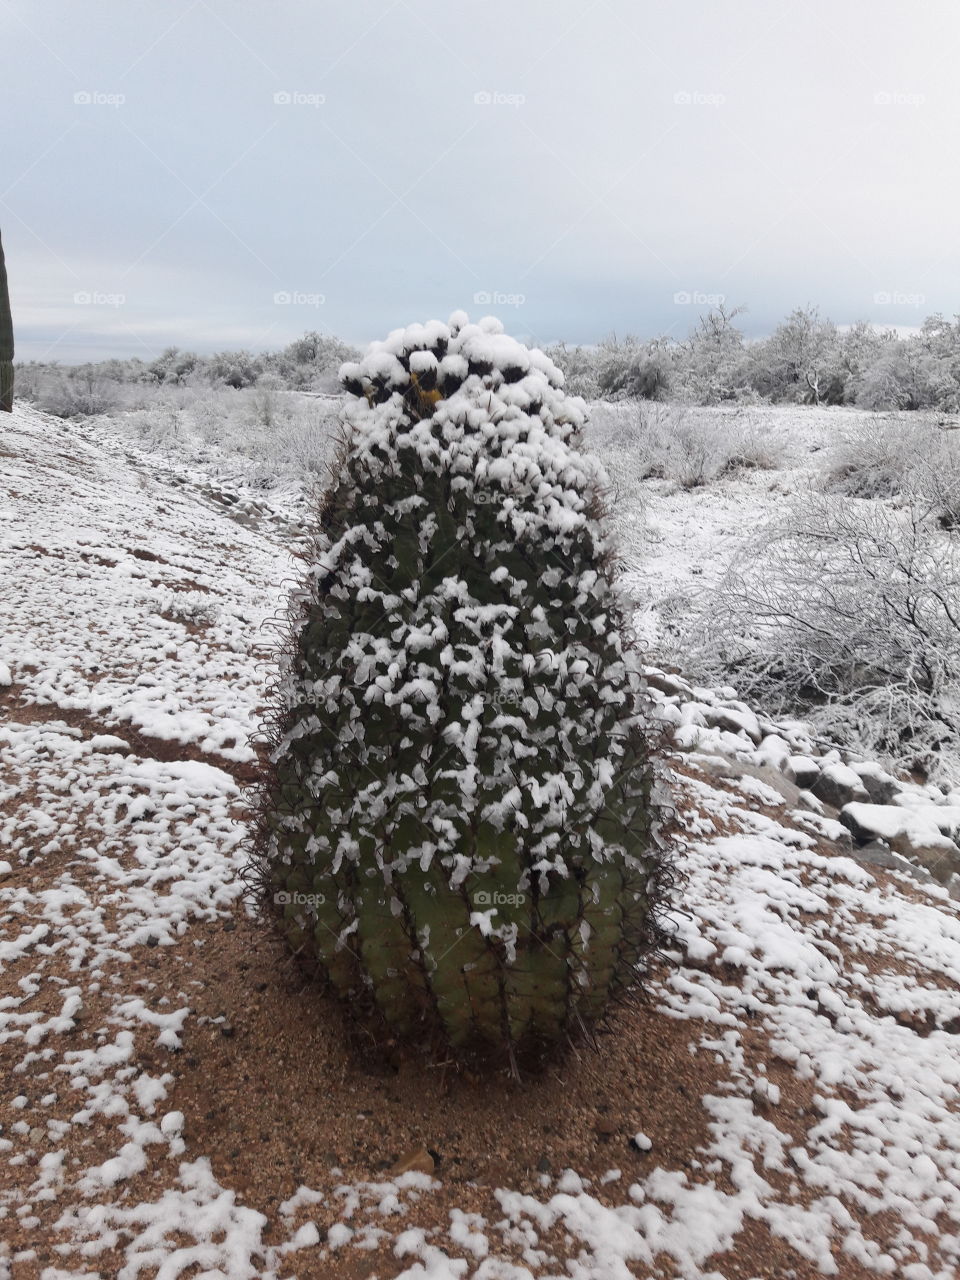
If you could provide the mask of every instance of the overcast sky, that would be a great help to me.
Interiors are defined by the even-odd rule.
[[[716,296],[748,307],[745,331],[761,335],[795,305],[815,301],[834,321],[911,325],[928,313],[960,311],[960,76],[960,7],[955,0],[801,0],[464,0],[9,0],[0,0],[4,63],[0,94],[4,133],[0,211],[20,357],[71,361],[115,355],[154,356],[164,347],[275,349],[309,328],[364,342],[404,323],[465,310],[498,314],[516,336],[590,342],[612,331],[683,336]]]

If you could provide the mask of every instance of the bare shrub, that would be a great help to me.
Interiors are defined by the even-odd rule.
[[[829,453],[822,484],[825,492],[866,499],[897,498],[928,508],[945,530],[960,529],[960,433],[944,430],[940,424],[929,420],[906,420],[902,418],[879,418],[853,426]]]
[[[627,410],[597,415],[590,429],[589,446],[599,454],[616,482],[617,490],[632,495],[637,502],[643,501],[640,486],[644,480],[663,479],[683,489],[694,489],[752,469],[768,469],[774,466],[773,456],[753,418],[742,413],[708,414],[678,406],[647,402]]]
[[[205,592],[169,589],[158,593],[153,597],[144,601],[161,616],[196,626],[203,626],[213,624],[219,619],[222,609],[220,602]]]
[[[939,530],[929,502],[915,498],[895,508],[890,504],[816,495],[795,502],[783,516],[759,532],[738,554],[719,583],[701,603],[695,622],[679,637],[687,668],[708,682],[737,682],[742,695],[779,714],[803,710],[821,731],[865,752],[885,756],[897,765],[960,780],[960,542]]]

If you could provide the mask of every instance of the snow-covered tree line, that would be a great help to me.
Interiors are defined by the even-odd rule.
[[[854,404],[870,410],[916,410],[960,411],[960,315],[951,321],[938,314],[925,319],[917,332],[905,336],[861,321],[845,328],[836,325],[811,306],[796,308],[767,338],[747,340],[738,322],[745,309],[722,304],[701,317],[688,337],[609,337],[592,346],[550,346],[547,353],[564,373],[568,390],[587,399],[638,399],[706,405],[730,403]],[[171,347],[151,362],[132,357],[70,367],[28,362],[17,369],[21,393],[48,411],[67,417],[126,408],[172,388],[212,388],[335,391],[338,365],[359,353],[337,337],[311,332],[277,352],[224,351],[205,356]]]
[[[279,351],[258,353],[242,350],[203,355],[170,346],[151,362],[136,357],[66,366],[33,362],[20,365],[17,371],[18,393],[56,416],[67,417],[110,412],[117,409],[143,407],[159,395],[178,389],[202,391],[212,388],[244,389],[257,387],[266,392],[287,390],[331,392],[338,389],[337,372],[342,362],[358,357],[358,350],[336,337],[309,331]]]
[[[702,316],[688,338],[608,338],[595,346],[567,347],[561,344],[550,349],[551,358],[565,371],[570,389],[586,398],[635,398],[709,405],[728,402],[759,403],[855,404],[871,410],[933,409],[948,412],[960,410],[960,315],[951,322],[939,314],[926,318],[916,333],[903,336],[893,329],[882,330],[864,321],[840,328],[811,306],[797,308],[765,339],[747,340],[737,322],[744,309],[721,306]]]

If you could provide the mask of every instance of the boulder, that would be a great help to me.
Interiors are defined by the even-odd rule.
[[[763,739],[756,753],[758,762],[783,772],[784,768],[792,753],[791,748],[784,738],[777,734],[768,734]]]
[[[795,755],[788,758],[783,771],[786,777],[802,790],[809,790],[821,775],[821,763],[810,756]]]
[[[909,810],[891,806],[855,802],[845,805],[839,819],[851,832],[858,844],[868,845],[877,840],[882,840],[895,852],[927,869],[936,880],[947,885],[953,876],[960,874],[960,847],[951,839],[941,833],[933,816],[920,809]]]
[[[824,808],[823,803],[816,798],[809,790],[801,790],[798,792],[797,803],[798,807],[820,815],[824,814]]]
[[[834,763],[825,767],[809,789],[815,796],[826,804],[838,809],[855,802],[860,803],[869,802],[869,794],[857,773],[843,763]]]
[[[654,668],[644,668],[643,677],[647,685],[670,697],[675,696],[685,702],[693,699],[693,691],[690,685],[679,676],[666,673]]]
[[[883,841],[873,841],[868,844],[856,847],[853,853],[855,860],[863,865],[874,866],[907,874],[921,883],[931,883],[933,878],[928,871],[893,851]]]
[[[858,776],[867,792],[870,800],[875,804],[886,805],[893,803],[894,799],[903,789],[903,784],[896,778],[874,762],[854,762],[849,766]]]
[[[707,724],[750,739],[755,745],[759,745],[763,738],[757,718],[744,704],[730,703],[706,707],[702,710]]]

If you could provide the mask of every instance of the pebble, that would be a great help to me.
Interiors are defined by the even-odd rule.
[[[433,1174],[435,1170],[435,1163],[433,1155],[424,1146],[412,1150],[399,1159],[393,1166],[391,1172],[394,1176],[413,1171],[429,1174]]]

